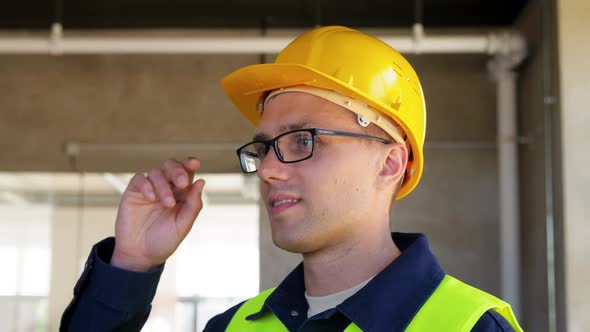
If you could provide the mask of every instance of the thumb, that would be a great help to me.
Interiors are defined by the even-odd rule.
[[[205,180],[200,179],[193,183],[190,189],[185,198],[185,201],[181,209],[178,214],[177,221],[181,229],[186,233],[189,231],[201,210],[203,206],[202,194],[205,183]]]

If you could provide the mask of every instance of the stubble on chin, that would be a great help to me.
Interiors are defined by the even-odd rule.
[[[298,254],[302,253],[304,245],[304,240],[295,234],[286,234],[282,233],[287,231],[285,230],[280,230],[272,229],[272,240],[275,246],[290,253],[294,253]]]

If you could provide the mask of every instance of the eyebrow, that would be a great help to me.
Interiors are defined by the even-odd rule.
[[[282,125],[279,129],[279,133],[284,133],[289,131],[307,128],[311,124],[308,122],[297,122],[299,123],[294,123],[287,125]],[[253,136],[253,141],[264,141],[269,140],[272,138],[268,135],[263,133],[258,133]]]

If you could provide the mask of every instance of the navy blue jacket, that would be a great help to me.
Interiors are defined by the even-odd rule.
[[[304,296],[304,272],[301,264],[287,276],[266,301],[260,312],[252,315],[247,319],[255,319],[268,310],[272,311],[290,331],[308,332],[323,331],[343,331],[352,321],[364,331],[403,331],[417,312],[444,278],[445,273],[430,250],[425,235],[393,233],[393,240],[403,253],[359,291],[336,307],[307,319],[308,306]],[[95,245],[88,259],[85,269],[74,290],[74,298],[62,316],[60,331],[139,331],[147,319],[163,267],[147,273],[137,273],[116,268],[109,264],[114,246],[114,238],[108,238]],[[495,311],[490,310],[481,317],[472,331],[481,332],[514,331],[508,322]],[[224,331],[240,304],[211,319],[205,328],[206,332]]]

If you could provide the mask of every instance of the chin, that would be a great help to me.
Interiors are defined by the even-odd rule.
[[[272,239],[275,246],[288,252],[302,254],[309,252],[313,250],[313,243],[314,241],[304,234],[295,234],[293,230],[285,232],[287,230],[284,230],[280,232],[272,232]]]
[[[308,237],[302,229],[304,225],[304,220],[298,216],[290,215],[282,215],[274,218],[270,217],[270,223],[272,239],[275,246],[286,251],[293,253],[302,253],[302,251],[306,245],[306,240]]]
[[[273,234],[272,239],[275,246],[288,252],[294,253],[298,253],[299,254],[304,252],[303,248],[305,245],[300,240],[289,238],[285,238],[281,236],[277,236]]]
[[[275,246],[281,249],[291,253],[302,254],[313,252],[323,247],[318,238],[315,238],[309,235],[304,233],[294,234],[293,229],[289,232],[272,232],[272,239]]]

